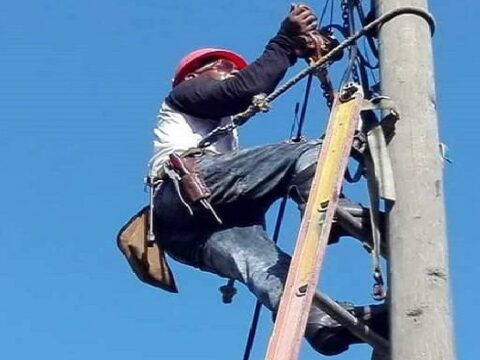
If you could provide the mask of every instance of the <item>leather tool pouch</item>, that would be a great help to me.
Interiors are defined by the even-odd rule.
[[[166,258],[165,253],[160,241],[152,243],[148,241],[147,236],[149,225],[149,207],[145,207],[136,214],[122,227],[117,236],[117,245],[127,260],[132,270],[141,281],[155,287],[174,293],[178,292],[173,275]]]
[[[191,203],[195,203],[201,200],[206,199],[211,195],[211,193],[201,176],[199,172],[195,157],[185,157],[183,158],[173,152],[170,156],[170,163],[171,167],[180,177],[180,187],[187,201]]]

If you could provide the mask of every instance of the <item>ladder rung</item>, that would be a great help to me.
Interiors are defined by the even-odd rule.
[[[389,351],[389,342],[384,338],[373,331],[366,325],[356,317],[326,295],[316,292],[313,299],[313,304],[317,306],[326,313],[348,329],[356,336],[372,346],[376,351],[387,355]]]

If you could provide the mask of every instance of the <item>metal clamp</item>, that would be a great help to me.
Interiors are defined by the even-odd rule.
[[[385,290],[383,277],[380,268],[376,268],[373,274],[373,277],[375,282],[373,286],[373,290],[372,295],[373,299],[377,301],[381,301],[385,300],[386,296],[386,290]]]

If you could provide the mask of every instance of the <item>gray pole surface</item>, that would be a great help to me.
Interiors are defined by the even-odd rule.
[[[429,26],[423,18],[413,15],[402,15],[382,26],[379,34],[382,93],[392,98],[397,106],[400,116],[395,135],[390,147],[396,186],[397,200],[390,214],[388,226],[390,269],[391,321],[391,338],[392,360],[451,360],[455,358],[449,290],[448,252],[446,235],[441,158],[439,148],[431,38]],[[402,6],[412,6],[427,9],[427,0],[376,0],[377,16]]]

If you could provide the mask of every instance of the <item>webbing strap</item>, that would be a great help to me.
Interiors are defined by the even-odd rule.
[[[377,181],[376,180],[373,162],[370,156],[365,156],[364,160],[367,176],[367,181],[369,198],[370,212],[370,221],[372,232],[373,247],[372,250],[372,258],[373,276],[375,281],[372,294],[374,299],[378,301],[384,300],[386,296],[386,292],[384,288],[384,282],[380,264],[381,240],[381,235],[379,223],[379,197]]]
[[[374,174],[378,188],[379,197],[385,200],[394,201],[396,198],[393,171],[391,162],[385,137],[382,126],[378,123],[370,129],[367,133],[368,146],[371,158],[373,164]]]
[[[370,221],[372,232],[373,247],[372,250],[372,262],[374,282],[373,295],[374,299],[379,301],[385,299],[386,295],[380,261],[381,249],[380,212],[380,198],[391,202],[395,201],[395,192],[393,172],[383,129],[376,117],[371,110],[367,110],[363,115],[364,124],[366,129],[368,146],[369,151],[364,154],[364,163],[366,171],[366,175],[370,207]]]

